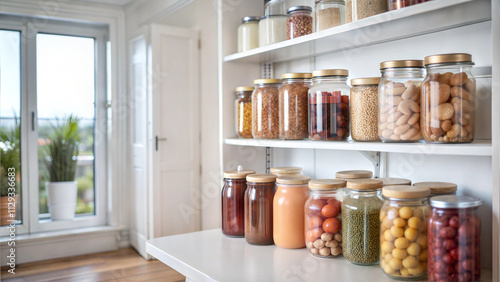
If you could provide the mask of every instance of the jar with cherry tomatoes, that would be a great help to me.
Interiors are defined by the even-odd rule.
[[[275,192],[275,184],[276,176],[271,174],[251,174],[246,176],[247,184],[247,189],[245,194],[244,203],[245,229],[245,238],[248,243],[256,245],[269,245],[273,244],[273,200]]]
[[[342,202],[345,195],[344,190],[346,182],[342,180],[326,179],[320,179],[309,181],[309,198],[305,204],[305,231],[306,239],[305,241],[307,249],[315,256],[329,258],[337,257],[342,255]]]
[[[385,200],[384,205],[380,212],[380,220],[381,224],[380,235],[380,265],[383,272],[389,277],[393,279],[406,280],[417,280],[425,278],[427,274],[428,245],[427,240],[427,221],[430,211],[428,198],[430,194],[430,189],[426,187],[400,185],[396,186],[387,186],[382,189],[382,193]]]
[[[453,183],[445,182],[417,182],[419,183],[414,183],[414,186],[427,187],[431,190],[431,194],[430,197],[438,196],[451,195],[456,195],[457,191],[457,184]]]
[[[431,198],[431,213],[428,225],[428,244],[430,252],[428,262],[428,281],[478,281],[480,278],[480,235],[481,223],[478,214],[478,208],[483,202],[479,199],[471,197],[449,195],[447,196],[439,196]]]

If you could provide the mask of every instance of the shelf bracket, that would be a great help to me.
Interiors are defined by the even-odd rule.
[[[270,174],[271,162],[271,149],[270,147],[266,147],[266,152],[265,163],[266,173],[269,174]]]
[[[262,63],[261,66],[261,77],[265,79],[269,79],[274,78],[274,69],[273,64],[272,62],[268,62],[266,63]]]
[[[381,175],[381,171],[380,167],[381,165],[380,152],[370,151],[359,151],[359,152],[371,161],[374,167],[374,177],[379,178],[380,178]]]

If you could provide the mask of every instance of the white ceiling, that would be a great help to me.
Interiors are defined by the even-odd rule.
[[[89,2],[105,4],[115,5],[119,6],[123,6],[134,0],[77,0],[80,1],[85,2]]]

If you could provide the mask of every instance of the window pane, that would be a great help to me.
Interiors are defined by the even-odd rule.
[[[95,214],[94,147],[95,103],[95,43],[93,38],[55,35],[51,34],[37,34],[37,88],[39,165],[40,214],[48,216],[49,211],[46,182],[77,181],[76,215]],[[73,122],[78,123],[76,131]],[[53,205],[51,209],[57,208]],[[56,204],[54,199],[52,204]]]
[[[16,219],[16,223],[22,223],[21,206],[21,160],[20,137],[21,105],[20,50],[20,32],[16,31],[0,30],[0,164],[0,176],[1,180],[0,203],[0,214],[1,216],[0,225],[7,225],[11,223],[10,219]],[[11,203],[13,199],[17,199],[17,207],[12,204],[9,205],[9,196],[15,196],[10,198]]]

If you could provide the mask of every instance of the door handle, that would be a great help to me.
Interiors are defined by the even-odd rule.
[[[33,131],[35,131],[35,113],[34,111],[30,114],[32,114],[31,117],[32,132]]]
[[[155,148],[157,152],[158,150],[159,145],[158,147],[159,144],[159,141],[165,141],[168,139],[166,138],[159,138],[157,135],[155,138]]]

